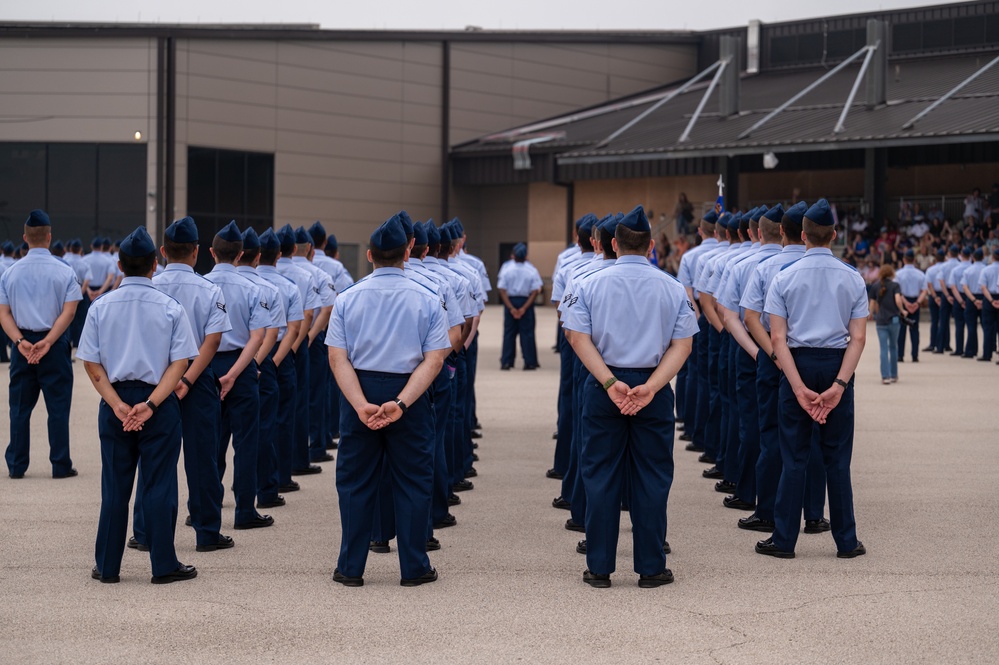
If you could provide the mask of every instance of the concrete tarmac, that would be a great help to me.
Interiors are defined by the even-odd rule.
[[[90,579],[100,500],[100,457],[96,423],[98,397],[77,361],[72,414],[72,455],[80,477],[53,481],[47,461],[44,408],[40,404],[33,417],[33,463],[22,481],[0,477],[0,663],[623,663],[859,663],[982,663],[999,661],[999,494],[999,444],[995,422],[999,366],[921,352],[919,364],[902,363],[898,385],[881,386],[874,324],[857,377],[857,422],[853,474],[858,533],[869,555],[840,561],[830,534],[800,536],[795,560],[778,560],[753,553],[760,534],[738,530],[735,521],[748,513],[726,509],[693,454],[675,445],[676,475],[670,500],[670,565],[677,582],[657,589],[639,589],[632,565],[630,523],[623,512],[617,571],[610,590],[591,589],[581,579],[586,559],[574,551],[579,535],[562,528],[569,513],[550,507],[561,486],[543,475],[552,462],[559,357],[550,350],[556,322],[552,308],[538,309],[539,372],[498,371],[503,310],[490,306],[481,326],[478,386],[479,416],[484,428],[474,492],[461,493],[457,527],[436,531],[443,547],[429,556],[441,575],[437,583],[413,589],[400,587],[397,554],[369,555],[364,588],[345,588],[330,581],[341,539],[332,462],[320,475],[298,478],[303,491],[286,495],[288,506],[272,509],[274,528],[235,532],[228,476],[222,532],[235,537],[235,549],[197,554],[192,530],[183,526],[186,484],[180,467],[181,507],[176,543],[181,562],[198,566],[198,579],[164,586],[151,585],[148,555],[126,549],[119,585],[104,585]],[[2,380],[0,404],[7,405],[7,380]]]

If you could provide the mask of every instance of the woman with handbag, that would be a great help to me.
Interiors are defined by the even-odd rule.
[[[869,288],[870,308],[875,319],[880,348],[880,359],[882,383],[887,385],[898,381],[898,341],[903,301],[899,284],[894,281],[895,269],[890,263],[881,266],[878,279]]]

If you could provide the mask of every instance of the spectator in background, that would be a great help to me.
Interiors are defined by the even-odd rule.
[[[881,266],[877,279],[869,288],[871,316],[875,319],[880,348],[880,365],[883,384],[895,383],[898,378],[898,342],[901,312],[903,305],[902,297],[899,285],[894,281],[895,269],[892,265],[886,264]]]
[[[678,235],[684,236],[689,234],[690,230],[689,227],[690,223],[693,219],[693,206],[689,201],[686,194],[681,192],[677,203],[674,210],[674,214]]]
[[[990,221],[990,228],[994,228],[995,224],[999,221],[999,183],[993,183],[992,190],[988,198],[988,218]]]
[[[914,216],[912,206],[910,202],[904,201],[901,204],[898,215],[898,223],[900,228],[905,228],[911,226],[914,220]]]
[[[877,260],[872,257],[867,259],[862,270],[860,271],[862,276],[867,284],[871,284],[878,279],[879,271],[879,266]]]
[[[967,224],[972,225],[976,224],[982,219],[983,205],[980,189],[976,187],[969,196],[964,199],[964,209],[963,218]]]
[[[690,242],[686,236],[681,235],[674,241],[672,250],[667,257],[665,271],[675,276],[678,275],[679,265],[683,255],[691,246]]]
[[[852,255],[855,261],[854,266],[860,266],[869,257],[870,251],[870,246],[867,240],[863,238],[862,234],[858,232],[854,236],[853,240],[850,246],[852,249]]]

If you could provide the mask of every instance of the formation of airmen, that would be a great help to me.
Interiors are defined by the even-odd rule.
[[[824,198],[811,207],[802,202],[785,211],[780,205],[735,214],[710,211],[700,222],[701,245],[683,254],[678,281],[651,267],[648,258],[655,246],[642,208],[598,219],[590,213],[576,222],[577,246],[560,254],[553,280],[552,301],[559,303],[561,374],[554,464],[546,476],[562,480],[562,491],[552,506],[571,511],[565,529],[586,533],[576,550],[588,556],[583,581],[595,587],[611,586],[620,510],[630,510],[639,586],[654,587],[674,581],[665,563],[670,547],[666,537],[668,495],[673,475],[674,395],[668,383],[676,376],[675,421],[684,427],[680,439],[710,467],[703,472],[725,496],[724,506],[752,513],[736,522],[739,528],[773,534],[756,544],[756,553],[792,559],[804,511],[806,534],[832,532],[839,558],[852,558],[867,553],[856,532],[849,470],[854,432],[853,375],[866,341],[867,292],[860,274],[831,254],[834,218]],[[823,518],[828,487],[830,520]]]
[[[997,349],[997,336],[999,332],[999,246],[993,250],[990,263],[985,263],[986,256],[983,249],[953,244],[948,249],[940,248],[935,255],[935,263],[924,272],[914,266],[914,255],[911,250],[906,253],[903,268],[895,275],[909,315],[918,324],[920,305],[928,300],[930,315],[930,342],[922,351],[990,362]],[[911,338],[911,360],[918,363],[919,341],[918,325],[909,326]],[[905,328],[899,334],[899,360],[905,355]],[[982,334],[981,350],[979,355],[979,328]],[[953,321],[953,338],[950,332]]]
[[[356,284],[338,259],[337,240],[317,221],[310,229],[240,230],[233,221],[215,235],[209,248],[216,267],[204,277],[194,272],[199,250],[198,227],[189,216],[167,227],[160,250],[168,265],[158,265],[155,242],[141,226],[115,246],[96,237],[91,254],[67,261],[53,240],[46,212],[35,209],[25,222],[23,256],[0,273],[0,322],[14,349],[10,362],[11,441],[5,454],[11,479],[23,478],[28,466],[30,414],[41,392],[46,399],[53,478],[77,476],[69,454],[69,409],[73,381],[71,344],[101,398],[98,422],[102,456],[102,500],[92,578],[117,583],[125,546],[150,553],[153,584],[195,578],[197,570],[177,560],[174,539],[178,510],[177,466],[182,447],[189,492],[187,525],[194,529],[197,551],[207,552],[234,547],[234,539],[222,533],[222,484],[230,439],[233,447],[234,530],[268,528],[275,520],[257,510],[285,506],[284,494],[302,489],[292,477],[317,474],[337,447],[337,482],[344,535],[334,581],[360,586],[368,551],[389,552],[388,541],[397,537],[403,586],[414,586],[437,579],[426,552],[441,548],[433,530],[457,524],[448,507],[461,503],[456,493],[473,489],[478,431],[474,392],[478,324],[490,286],[482,261],[464,252],[465,234],[460,221],[415,223],[402,211],[373,233],[368,255],[376,271]],[[131,537],[127,534],[132,486],[136,487]],[[78,334],[71,328],[85,310]]]

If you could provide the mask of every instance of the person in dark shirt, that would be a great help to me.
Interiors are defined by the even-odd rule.
[[[879,278],[869,288],[870,309],[875,319],[880,348],[880,359],[882,383],[887,384],[898,382],[898,340],[903,302],[899,284],[894,281],[895,269],[892,264],[885,264],[880,267]]]

